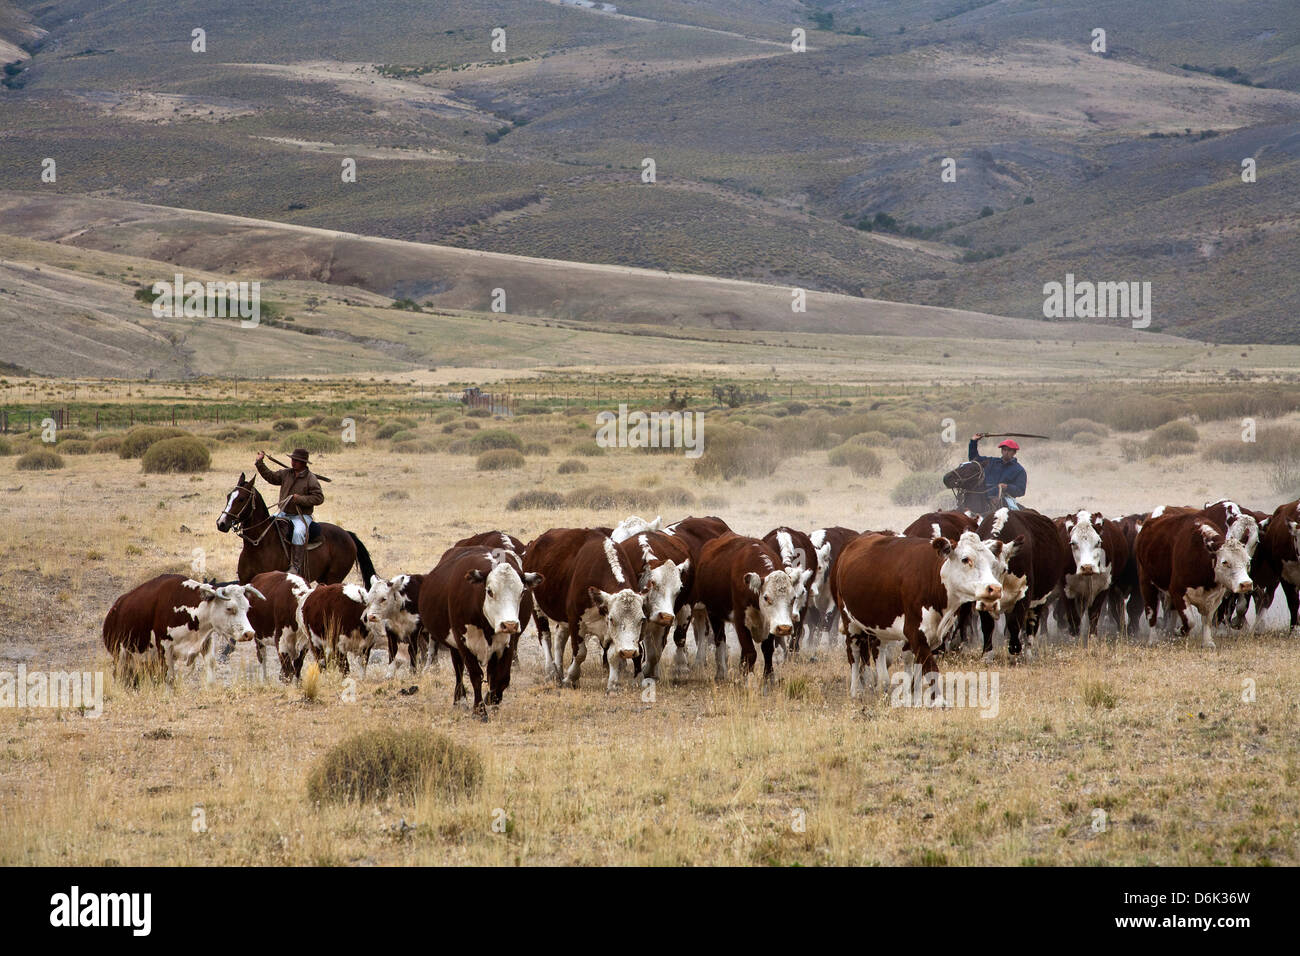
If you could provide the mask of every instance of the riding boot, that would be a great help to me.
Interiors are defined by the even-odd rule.
[[[290,572],[305,578],[306,557],[307,551],[306,545],[297,545],[295,544],[291,546],[291,559]]]

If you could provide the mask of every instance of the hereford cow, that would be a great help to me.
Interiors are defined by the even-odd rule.
[[[499,705],[508,686],[518,638],[533,612],[532,588],[542,583],[542,574],[524,571],[521,557],[512,549],[475,546],[450,549],[428,575],[423,575],[418,601],[420,619],[430,641],[450,649],[456,680],[452,706],[466,698],[462,674],[467,667],[474,692],[473,712],[486,718],[486,705]],[[485,706],[481,685],[486,672],[488,689]]]
[[[796,604],[800,591],[805,588],[813,573],[811,568],[793,574],[782,568],[777,552],[761,540],[728,533],[707,543],[702,547],[696,571],[694,599],[706,609],[715,645],[716,679],[725,680],[727,672],[725,623],[729,621],[735,630],[742,652],[742,674],[752,672],[757,657],[754,634],[758,635],[764,655],[764,682],[772,679],[772,655],[776,640],[790,637],[794,632]]]
[[[263,680],[267,677],[266,663],[268,650],[277,656],[280,662],[280,681],[288,682],[300,676],[304,657],[311,644],[302,613],[303,602],[314,587],[298,575],[277,571],[269,571],[255,576],[250,582],[259,594],[250,596],[249,620],[255,634],[257,656]]]
[[[687,602],[692,580],[692,568],[689,549],[680,538],[657,531],[646,531],[634,535],[619,543],[618,547],[631,565],[638,589],[645,596],[646,618],[642,630],[643,657],[641,674],[644,679],[657,680],[657,668],[666,643],[669,628],[675,623],[678,613]],[[686,666],[685,651],[679,648],[677,665],[679,672]]]
[[[1118,631],[1122,634],[1127,632],[1128,617],[1124,612],[1124,596],[1119,583],[1128,563],[1129,546],[1120,524],[1096,512],[1080,510],[1075,513],[1054,519],[1055,525],[1066,549],[1066,565],[1063,585],[1058,607],[1063,609],[1070,632],[1078,637],[1083,618],[1086,613],[1088,625],[1083,634],[1083,643],[1086,647],[1089,638],[1096,635],[1103,605],[1108,603]]]
[[[1215,647],[1211,634],[1212,619],[1224,595],[1230,592],[1249,595],[1254,588],[1249,573],[1250,559],[1243,541],[1226,536],[1214,523],[1198,512],[1176,508],[1156,509],[1144,523],[1136,541],[1139,580],[1151,632],[1148,643],[1154,643],[1160,593],[1167,594],[1170,609],[1181,619],[1180,635],[1191,631],[1185,608],[1191,603],[1202,615],[1202,647]]]
[[[972,512],[964,510],[931,511],[920,516],[904,529],[903,536],[922,538],[929,540],[941,537],[956,541],[967,531],[977,532],[980,518]],[[945,646],[965,646],[973,633],[974,614],[972,602],[967,602],[958,611],[957,624],[945,637]]]
[[[889,645],[905,644],[913,658],[913,686],[927,674],[938,673],[932,649],[941,645],[956,622],[959,608],[972,602],[983,612],[998,613],[1003,589],[1002,540],[984,541],[974,532],[966,531],[955,541],[942,536],[931,539],[869,532],[848,543],[835,563],[831,583],[850,666],[850,696],[857,697],[862,690],[864,672],[875,662],[872,685],[888,690]],[[1018,539],[1005,547],[1009,550],[1023,543]]]
[[[417,674],[429,645],[419,613],[418,603],[424,575],[402,573],[387,580],[386,588],[375,591],[371,598],[376,611],[385,622],[389,661],[385,677],[392,678],[405,668]]]
[[[1251,576],[1255,585],[1256,619],[1270,605],[1276,590],[1280,585],[1288,605],[1290,629],[1300,626],[1300,531],[1300,500],[1281,504],[1264,523],[1260,541],[1251,565]]]
[[[1229,499],[1221,499],[1207,504],[1201,511],[1225,536],[1240,541],[1245,547],[1251,562],[1249,569],[1254,587],[1252,595],[1247,596],[1234,593],[1226,594],[1215,615],[1215,623],[1227,623],[1237,630],[1244,626],[1248,610],[1253,598],[1257,608],[1257,621],[1260,612],[1268,605],[1264,601],[1265,592],[1259,581],[1255,579],[1255,557],[1271,515],[1248,509]],[[1267,581],[1268,574],[1265,570],[1264,576]],[[1268,593],[1271,604],[1271,589]]]
[[[811,658],[815,659],[819,633],[834,634],[837,625],[838,615],[830,591],[830,576],[834,563],[846,544],[858,536],[859,532],[838,526],[814,530],[808,537],[819,554],[826,557],[824,564],[819,560],[818,571],[810,583],[806,634]]]
[[[795,629],[787,645],[786,641],[778,640],[787,656],[799,650],[807,628],[807,614],[811,599],[811,582],[817,579],[823,564],[829,565],[830,547],[823,543],[821,552],[812,542],[810,537],[802,531],[783,526],[771,531],[761,539],[775,550],[780,557],[782,566],[793,579],[801,578],[803,571],[810,569],[809,586],[798,587],[795,602]]]
[[[707,613],[702,603],[695,601],[692,594],[688,594],[688,598],[679,612],[677,625],[674,631],[674,642],[676,646],[676,660],[679,671],[685,667],[686,654],[685,650],[687,629],[691,625],[696,643],[696,666],[703,666],[709,642]],[[674,523],[663,529],[665,534],[679,538],[686,545],[691,557],[693,567],[698,571],[700,551],[706,543],[732,531],[724,520],[715,516],[696,517],[690,516]]]
[[[103,622],[102,637],[106,648],[114,660],[115,675],[133,676],[136,664],[147,663],[147,655],[151,649],[156,653],[159,666],[168,683],[174,683],[178,661],[186,667],[201,657],[204,663],[203,682],[210,685],[214,677],[215,642],[251,640],[256,636],[248,617],[250,596],[261,596],[254,585],[230,584],[218,587],[177,574],[162,574],[118,597]]]
[[[1010,655],[1021,654],[1021,635],[1024,635],[1026,648],[1032,647],[1032,639],[1037,632],[1043,607],[1062,587],[1068,558],[1068,549],[1060,537],[1052,520],[1031,509],[1023,508],[1013,511],[1003,506],[981,520],[978,533],[982,539],[1003,541],[1005,545],[1000,556],[1003,566],[1000,608],[1004,616]],[[983,652],[987,660],[992,653],[992,636],[996,622],[994,614],[981,610],[980,618],[983,635]]]
[[[630,562],[610,536],[596,529],[552,529],[529,544],[524,569],[541,573],[543,581],[533,594],[538,606],[547,619],[558,624],[551,654],[543,644],[549,672],[559,674],[563,661],[563,642],[568,638],[573,658],[563,678],[562,685],[576,688],[587,651],[586,639],[593,636],[600,642],[607,671],[607,692],[616,689],[621,665],[640,656],[640,636],[645,617],[645,602]]]
[[[1136,538],[1150,513],[1135,513],[1116,519],[1127,545],[1127,559],[1123,569],[1113,576],[1119,596],[1124,605],[1123,613],[1126,624],[1126,634],[1135,635],[1139,633],[1144,612],[1144,606],[1138,578],[1138,569],[1136,555]]]
[[[303,602],[303,619],[313,651],[323,665],[336,658],[341,672],[348,675],[354,662],[363,680],[374,645],[386,638],[387,619],[385,614],[391,610],[388,600],[391,588],[389,580],[374,577],[369,590],[354,584],[317,584]]]

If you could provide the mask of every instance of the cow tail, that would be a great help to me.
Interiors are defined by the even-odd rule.
[[[368,551],[356,534],[351,531],[347,532],[354,542],[357,553],[357,560],[366,588],[370,587],[374,579],[378,576]]]

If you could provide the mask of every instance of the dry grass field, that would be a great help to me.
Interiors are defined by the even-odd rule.
[[[1280,596],[1263,627],[1220,637],[1216,652],[1170,637],[1153,647],[1108,636],[1085,647],[1053,630],[1029,662],[1011,663],[1001,643],[991,665],[999,680],[998,713],[892,707],[884,694],[850,701],[844,652],[835,644],[778,665],[772,688],[740,680],[733,636],[730,681],[716,684],[699,669],[683,681],[660,680],[652,701],[630,680],[606,695],[597,656],[589,654],[579,689],[561,691],[542,679],[540,652],[530,629],[503,704],[483,723],[451,704],[451,669],[445,657],[414,679],[384,680],[383,653],[352,695],[328,669],[313,701],[299,688],[251,679],[252,648],[242,645],[209,689],[191,672],[174,688],[108,686],[102,717],[44,709],[0,709],[0,864],[399,864],[1293,864],[1300,862],[1298,698],[1300,652],[1278,615]],[[500,527],[527,539],[548,527],[613,522],[634,511],[647,517],[720,514],[739,531],[760,535],[775,525],[898,528],[943,497],[937,486],[925,504],[895,505],[890,493],[910,472],[899,456],[906,432],[951,413],[964,437],[987,426],[1061,428],[1065,408],[1118,420],[1169,402],[1168,415],[1194,410],[1195,446],[1152,455],[1150,423],[1098,428],[1095,438],[1026,443],[1030,504],[1051,515],[1086,506],[1116,514],[1228,496],[1269,511],[1284,498],[1286,449],[1254,462],[1222,463],[1206,453],[1239,439],[1239,402],[1258,399],[1260,434],[1300,426],[1290,390],[1260,385],[1174,392],[1151,385],[1086,394],[1069,385],[1000,405],[943,389],[892,398],[874,414],[866,401],[706,407],[706,437],[745,427],[764,431],[782,453],[770,474],[703,477],[685,456],[614,449],[591,455],[595,408],[476,420],[445,404],[399,423],[399,412],[361,416],[357,443],[316,457],[333,480],[318,516],[357,531],[384,575],[428,570],[448,544],[471,532]],[[0,669],[109,670],[98,627],[114,596],[158,572],[187,569],[200,548],[211,576],[233,577],[235,541],[214,528],[226,491],[260,445],[277,454],[283,435],[259,438],[251,425],[196,428],[211,446],[212,469],[195,475],[142,474],[140,461],[106,453],[65,454],[61,471],[17,471],[27,440],[15,438],[0,470]],[[306,781],[315,762],[345,737],[385,728],[436,730],[482,755],[485,775],[476,791],[337,805],[309,801]],[[491,428],[515,432],[525,444],[526,465],[510,472],[477,472],[470,443]],[[876,423],[898,435],[857,431],[880,457],[880,473],[863,477],[827,460],[844,433]],[[515,494],[542,491],[565,497],[544,510],[508,510]],[[970,651],[942,662],[944,670],[981,670],[978,656]],[[559,473],[566,460],[580,461],[586,472]]]

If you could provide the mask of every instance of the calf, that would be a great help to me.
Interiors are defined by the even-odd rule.
[[[727,677],[725,623],[731,622],[741,647],[743,674],[752,672],[756,659],[754,634],[758,634],[764,656],[764,682],[772,679],[772,653],[777,639],[790,637],[794,631],[796,604],[800,590],[805,588],[813,573],[810,568],[793,575],[780,567],[780,556],[762,540],[727,533],[702,546],[695,576],[695,600],[703,604],[707,612],[715,646],[716,678],[721,681]]]
[[[715,516],[696,517],[690,516],[663,528],[665,534],[676,537],[686,545],[694,567],[698,572],[700,551],[706,543],[732,531],[724,520]],[[674,640],[677,650],[676,658],[679,664],[685,659],[686,634],[688,625],[692,627],[697,647],[696,666],[702,666],[707,652],[708,617],[703,604],[694,600],[693,594],[688,593],[687,599],[679,612],[677,625],[674,631]]]
[[[276,654],[280,662],[280,680],[286,683],[300,676],[304,657],[311,644],[302,613],[303,604],[313,586],[297,575],[276,570],[258,574],[250,582],[260,594],[251,596],[248,617],[256,636],[256,652],[263,680],[267,679],[266,662],[268,649]]]
[[[214,676],[215,638],[222,642],[254,639],[255,634],[248,618],[250,596],[261,596],[255,586],[234,584],[217,587],[176,574],[164,574],[151,579],[117,598],[106,615],[102,628],[102,637],[106,648],[114,660],[115,675],[130,676],[151,649],[156,652],[158,664],[168,683],[174,683],[178,661],[187,666],[202,657],[204,665],[203,683],[210,684]]]
[[[418,603],[424,575],[402,573],[388,580],[386,588],[374,595],[378,614],[384,619],[389,659],[386,677],[391,679],[406,667],[416,674],[429,645],[419,612]]]
[[[1157,509],[1144,523],[1136,541],[1139,582],[1152,631],[1148,643],[1154,643],[1160,592],[1167,594],[1170,607],[1181,619],[1180,635],[1187,635],[1190,629],[1185,607],[1190,603],[1202,614],[1202,647],[1213,648],[1211,621],[1225,593],[1251,594],[1253,587],[1248,571],[1250,560],[1242,540],[1229,538],[1204,516],[1188,509]]]
[[[481,683],[486,672],[488,687],[486,704],[499,705],[509,684],[516,646],[524,625],[533,612],[532,588],[542,583],[542,574],[523,571],[522,559],[513,550],[473,546],[450,549],[431,572],[422,576],[418,602],[420,619],[431,641],[450,648],[456,680],[452,706],[464,699],[463,671],[467,667],[474,692],[474,713],[487,717]]]
[[[639,591],[645,595],[646,619],[642,628],[643,658],[641,672],[643,679],[656,680],[657,667],[666,643],[668,630],[675,622],[679,611],[686,603],[692,580],[692,568],[689,549],[680,538],[657,531],[645,531],[620,542],[618,546],[632,568]],[[679,647],[676,664],[679,674],[687,665],[685,650]]]
[[[1031,509],[1023,508],[1013,511],[1003,506],[981,520],[978,533],[982,539],[1003,541],[1005,545],[1000,555],[1003,566],[1000,605],[1006,624],[1009,654],[1021,654],[1021,633],[1028,648],[1039,626],[1041,609],[1062,587],[1068,556],[1068,551],[1052,520]],[[981,609],[980,616],[983,638],[983,652],[986,659],[992,655],[992,636],[996,622],[994,614]]]
[[[1129,546],[1120,524],[1106,518],[1098,512],[1080,510],[1073,514],[1057,518],[1054,522],[1066,550],[1066,564],[1060,604],[1064,609],[1069,630],[1075,635],[1079,635],[1083,614],[1087,614],[1088,626],[1083,635],[1084,646],[1097,632],[1102,606],[1108,602],[1118,631],[1126,634],[1128,618],[1123,611],[1123,596],[1118,583],[1128,563]]]
[[[982,541],[976,532],[966,531],[955,541],[942,536],[931,539],[869,532],[848,543],[837,560],[830,580],[850,667],[850,696],[857,697],[863,688],[863,673],[875,662],[872,685],[888,688],[888,644],[905,644],[914,659],[913,682],[937,671],[932,649],[941,645],[956,622],[959,608],[972,602],[983,612],[997,613],[1002,604],[1003,541]],[[1006,546],[1007,550],[1022,543],[1018,540]]]
[[[820,553],[807,534],[789,527],[782,526],[771,531],[761,539],[775,550],[780,557],[782,566],[793,579],[800,579],[804,570],[812,571],[809,583],[817,579],[822,563],[829,564],[830,548],[823,543]],[[785,641],[779,641],[787,655],[799,651],[807,625],[807,613],[811,598],[810,586],[799,586],[795,597],[794,630],[787,647]]]
[[[375,577],[369,590],[354,584],[318,584],[303,602],[303,618],[313,650],[323,665],[336,658],[343,674],[349,673],[354,659],[363,680],[374,644],[386,639],[386,622],[384,611],[390,589],[389,581]]]

